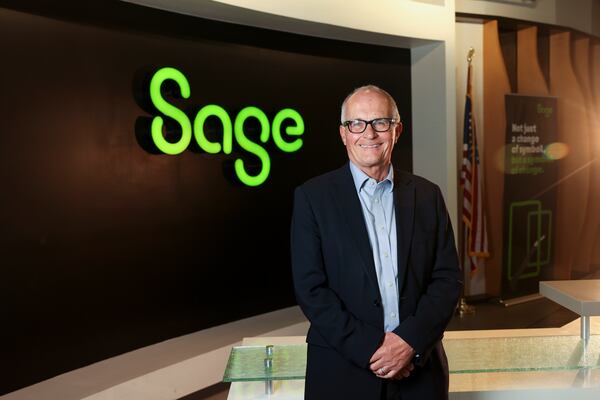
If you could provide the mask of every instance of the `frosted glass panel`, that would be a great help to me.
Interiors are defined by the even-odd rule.
[[[591,336],[587,346],[587,352],[584,356],[582,340],[577,336],[555,336],[541,337],[530,337],[491,338],[473,339],[448,339],[443,341],[449,362],[450,373],[467,373],[513,371],[559,370],[576,369],[587,367],[596,368],[600,367],[599,361],[600,355],[600,336]]]
[[[450,373],[509,372],[555,370],[569,370],[586,368],[600,368],[600,335],[591,335],[585,353],[582,340],[577,336],[517,337],[469,339],[445,339],[444,345],[448,358]],[[274,380],[305,379],[307,344],[298,345],[279,345],[273,346],[272,364],[270,368],[265,367],[266,352],[264,346],[239,346],[233,347],[224,376],[224,382]]]
[[[245,381],[305,379],[307,344],[300,344],[298,345],[281,345],[273,346],[272,364],[272,368],[266,368],[264,361],[266,357],[265,346],[239,346],[233,347],[224,375],[224,382]]]

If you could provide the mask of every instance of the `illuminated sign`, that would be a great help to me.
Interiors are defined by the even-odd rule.
[[[226,110],[219,105],[211,104],[202,107],[196,114],[192,123],[186,113],[164,99],[161,90],[163,83],[168,80],[174,81],[178,86],[182,98],[187,99],[191,96],[190,85],[185,75],[175,68],[165,67],[158,70],[152,77],[150,84],[150,98],[155,108],[166,117],[170,117],[178,123],[182,135],[177,142],[166,141],[164,133],[164,121],[162,116],[158,115],[153,117],[151,125],[151,137],[154,144],[160,152],[171,155],[177,155],[186,150],[190,144],[193,136],[199,147],[207,153],[212,154],[220,153],[231,154],[234,140],[241,149],[259,158],[261,167],[257,175],[249,174],[241,158],[236,159],[234,165],[235,172],[239,180],[247,186],[258,186],[265,182],[269,175],[271,166],[269,153],[261,144],[266,144],[271,136],[275,145],[281,150],[287,153],[298,151],[304,143],[300,137],[304,132],[304,120],[298,112],[290,108],[284,108],[278,112],[270,123],[268,117],[261,109],[251,106],[245,107],[238,113],[233,122]],[[216,117],[220,122],[222,129],[222,139],[221,143],[209,141],[205,133],[205,122],[210,117]],[[244,124],[249,117],[257,120],[260,126],[260,143],[253,142],[245,135]],[[282,135],[282,127],[286,121],[285,134],[292,137],[298,137],[291,141],[286,141]]]

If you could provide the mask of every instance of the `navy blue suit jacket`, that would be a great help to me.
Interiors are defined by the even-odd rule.
[[[369,371],[369,360],[384,338],[384,317],[369,237],[349,166],[345,164],[342,168],[309,180],[296,189],[291,231],[291,250],[294,285],[298,303],[311,324],[307,337],[308,349],[305,394],[306,399],[380,399],[382,380]],[[462,283],[451,223],[439,188],[425,179],[396,170],[394,176],[394,202],[397,234],[398,276],[400,324],[394,331],[418,353],[413,361],[417,366],[409,378],[390,382],[411,398],[437,399],[447,398],[448,382],[447,362],[441,343],[443,333],[454,311]]]

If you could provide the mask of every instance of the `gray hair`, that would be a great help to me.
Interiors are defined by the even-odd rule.
[[[376,92],[382,95],[388,99],[392,107],[392,117],[399,121],[401,120],[397,105],[393,97],[385,90],[375,85],[369,84],[357,88],[352,91],[344,100],[341,107],[341,116],[340,118],[342,123],[346,121],[345,117],[346,109],[347,102],[356,94],[360,92],[367,91],[371,91]]]

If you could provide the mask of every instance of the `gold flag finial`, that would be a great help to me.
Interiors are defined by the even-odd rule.
[[[475,52],[474,48],[472,47],[470,47],[467,57],[468,64],[469,63],[471,63],[473,56]]]

